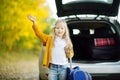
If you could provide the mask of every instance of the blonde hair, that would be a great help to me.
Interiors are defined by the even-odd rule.
[[[61,19],[60,19],[58,20],[57,20],[53,29],[52,35],[53,39],[53,47],[54,45],[55,39],[56,37],[55,32],[55,28],[58,23],[62,23],[65,29],[65,32],[62,38],[66,40],[67,44],[67,47],[68,45],[71,49],[73,47],[69,34],[69,32],[67,24],[65,20]]]

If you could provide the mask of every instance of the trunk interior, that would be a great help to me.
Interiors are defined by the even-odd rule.
[[[76,21],[68,22],[68,26],[70,34],[71,40],[73,44],[74,51],[74,55],[73,60],[78,61],[83,61],[81,60],[86,61],[114,61],[119,59],[119,51],[120,53],[119,47],[120,49],[119,45],[120,45],[118,36],[119,36],[117,31],[113,24],[109,23],[108,22],[103,20],[99,21],[89,20],[85,21],[84,20],[80,21]]]

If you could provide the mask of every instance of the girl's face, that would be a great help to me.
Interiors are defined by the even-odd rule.
[[[62,38],[65,32],[65,28],[63,23],[57,23],[55,26],[55,30],[54,28],[55,32],[55,35]]]

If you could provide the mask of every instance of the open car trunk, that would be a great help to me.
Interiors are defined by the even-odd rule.
[[[120,0],[56,0],[57,14],[59,17],[64,16],[74,15],[87,14],[104,15],[105,16],[117,16],[118,12],[118,9]]]
[[[111,23],[109,23],[106,21],[101,21],[103,20],[97,21],[93,20],[89,20],[85,21],[83,20],[81,21],[76,21],[68,22],[68,27],[70,32],[70,36],[73,44],[74,52],[75,53],[73,59],[74,60],[88,60],[86,61],[91,60],[101,60],[99,61],[106,60],[117,60],[119,57],[120,50],[118,49],[120,48],[119,45],[120,45],[119,40],[117,36],[118,36],[118,32],[117,34],[116,29]]]

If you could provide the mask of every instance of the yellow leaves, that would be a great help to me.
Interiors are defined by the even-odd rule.
[[[7,49],[10,50],[11,50],[13,44],[11,40],[10,42],[11,38],[8,39],[4,39],[4,41],[3,41],[5,44]]]
[[[30,42],[32,41],[27,41],[24,43],[24,47],[28,47],[26,48],[31,49],[35,46]]]
[[[39,3],[45,3],[47,1],[45,0],[37,0],[41,2]]]
[[[1,40],[0,45],[1,43],[0,49],[2,45],[3,46],[4,46],[8,48],[8,50],[10,50],[15,47],[16,47],[16,44],[18,48],[19,46],[19,49],[23,47],[23,48],[27,49],[31,49],[35,48],[40,49],[40,44],[39,46],[37,45],[38,46],[35,45],[40,43],[37,39],[36,41],[36,37],[33,30],[32,29],[32,22],[31,22],[27,19],[27,15],[29,14],[34,15],[36,16],[37,20],[39,26],[42,31],[47,27],[49,23],[45,23],[47,22],[45,21],[49,16],[49,8],[45,4],[46,0],[11,0],[9,3],[9,0],[2,0],[0,4],[0,24],[2,28],[0,30],[0,42]]]
[[[45,0],[35,0],[35,5],[42,4],[43,4],[47,1]]]
[[[35,47],[39,50],[41,49],[41,46],[37,45],[39,46]]]
[[[45,12],[49,9],[46,7],[42,8],[41,7],[37,14],[38,15],[41,17],[46,18],[50,17],[49,16],[49,13],[47,12]]]
[[[29,33],[28,32],[24,32],[24,37],[28,38],[29,37]]]

